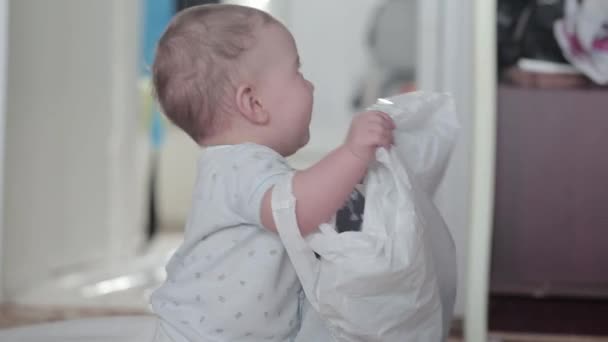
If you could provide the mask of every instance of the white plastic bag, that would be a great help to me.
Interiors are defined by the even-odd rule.
[[[579,4],[579,0],[565,0],[565,17],[554,24],[554,34],[566,59],[596,83],[602,85],[608,84],[608,0],[585,0]]]
[[[327,329],[326,336],[332,335],[334,341],[440,341],[445,338],[451,318],[456,285],[455,249],[449,233],[430,198],[441,176],[456,134],[457,126],[452,102],[448,95],[414,93],[380,101],[378,109],[387,112],[396,122],[396,147],[389,151],[382,149],[377,150],[377,162],[370,167],[364,187],[366,202],[362,231],[338,234],[333,225],[328,224],[320,226],[320,232],[303,239],[299,232],[295,215],[295,199],[291,192],[291,176],[275,186],[272,198],[273,214],[278,231],[312,308],[311,315],[305,316],[302,328],[307,336],[322,336],[323,332],[310,333],[312,328]],[[323,322],[326,327],[321,327],[317,322]],[[314,252],[320,255],[320,259],[315,258]],[[316,325],[306,320],[316,320]]]
[[[439,93],[413,92],[388,99],[380,99],[371,109],[383,111],[391,115],[396,124],[394,148],[413,180],[413,197],[425,220],[427,246],[431,252],[438,282],[443,314],[443,338],[446,339],[451,326],[455,301],[458,274],[457,269],[455,244],[446,224],[434,203],[433,198],[445,171],[460,128],[453,99],[449,94]]]

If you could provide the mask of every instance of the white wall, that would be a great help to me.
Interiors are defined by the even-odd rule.
[[[311,142],[301,153],[302,155],[313,154],[317,151],[325,152],[341,143],[348,128],[354,110],[350,108],[350,102],[361,79],[369,69],[370,59],[365,43],[367,32],[374,9],[382,2],[375,0],[364,0],[338,1],[308,0],[306,1],[291,1],[289,5],[288,25],[294,36],[299,50],[304,75],[315,84],[315,99],[311,132]]]
[[[5,111],[6,85],[7,44],[8,22],[8,0],[0,0],[0,303],[3,299],[3,290],[1,285],[3,282],[4,277],[3,270],[4,250],[3,211],[3,196],[2,196],[4,184],[4,153],[5,147],[4,143],[5,139],[4,135]]]
[[[6,120],[6,174],[4,236],[4,286],[8,299],[49,278],[83,264],[110,260],[126,248],[134,246],[141,237],[141,225],[135,186],[135,172],[137,96],[138,10],[137,1],[27,0],[11,0],[9,14],[9,64]]]
[[[290,160],[295,167],[304,167],[319,159],[330,150],[342,143],[356,109],[352,109],[352,102],[364,79],[374,78],[374,70],[378,70],[373,61],[367,43],[368,33],[378,7],[384,4],[384,0],[364,0],[338,1],[308,0],[310,1],[287,1],[283,8],[286,12],[287,24],[295,38],[303,65],[303,73],[315,86],[315,100],[311,130],[311,142]],[[408,13],[403,13],[403,18],[408,18]]]

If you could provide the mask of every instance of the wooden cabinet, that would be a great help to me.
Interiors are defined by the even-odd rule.
[[[608,90],[539,90],[501,86],[498,93],[496,194],[491,273],[491,291],[496,294],[518,294],[608,297]]]

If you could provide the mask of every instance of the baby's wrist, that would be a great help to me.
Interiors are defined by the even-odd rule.
[[[366,155],[366,154],[359,152],[361,151],[356,151],[350,144],[346,143],[342,145],[342,149],[354,159],[358,161],[367,165],[371,162],[371,157]]]

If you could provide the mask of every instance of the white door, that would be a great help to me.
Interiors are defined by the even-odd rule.
[[[144,229],[138,223],[138,200],[135,196],[135,148],[137,113],[137,60],[139,48],[137,1],[11,0],[9,9],[8,91],[6,113],[6,136],[4,248],[4,281],[7,300],[33,286],[82,265],[109,261],[126,249],[132,250]]]

